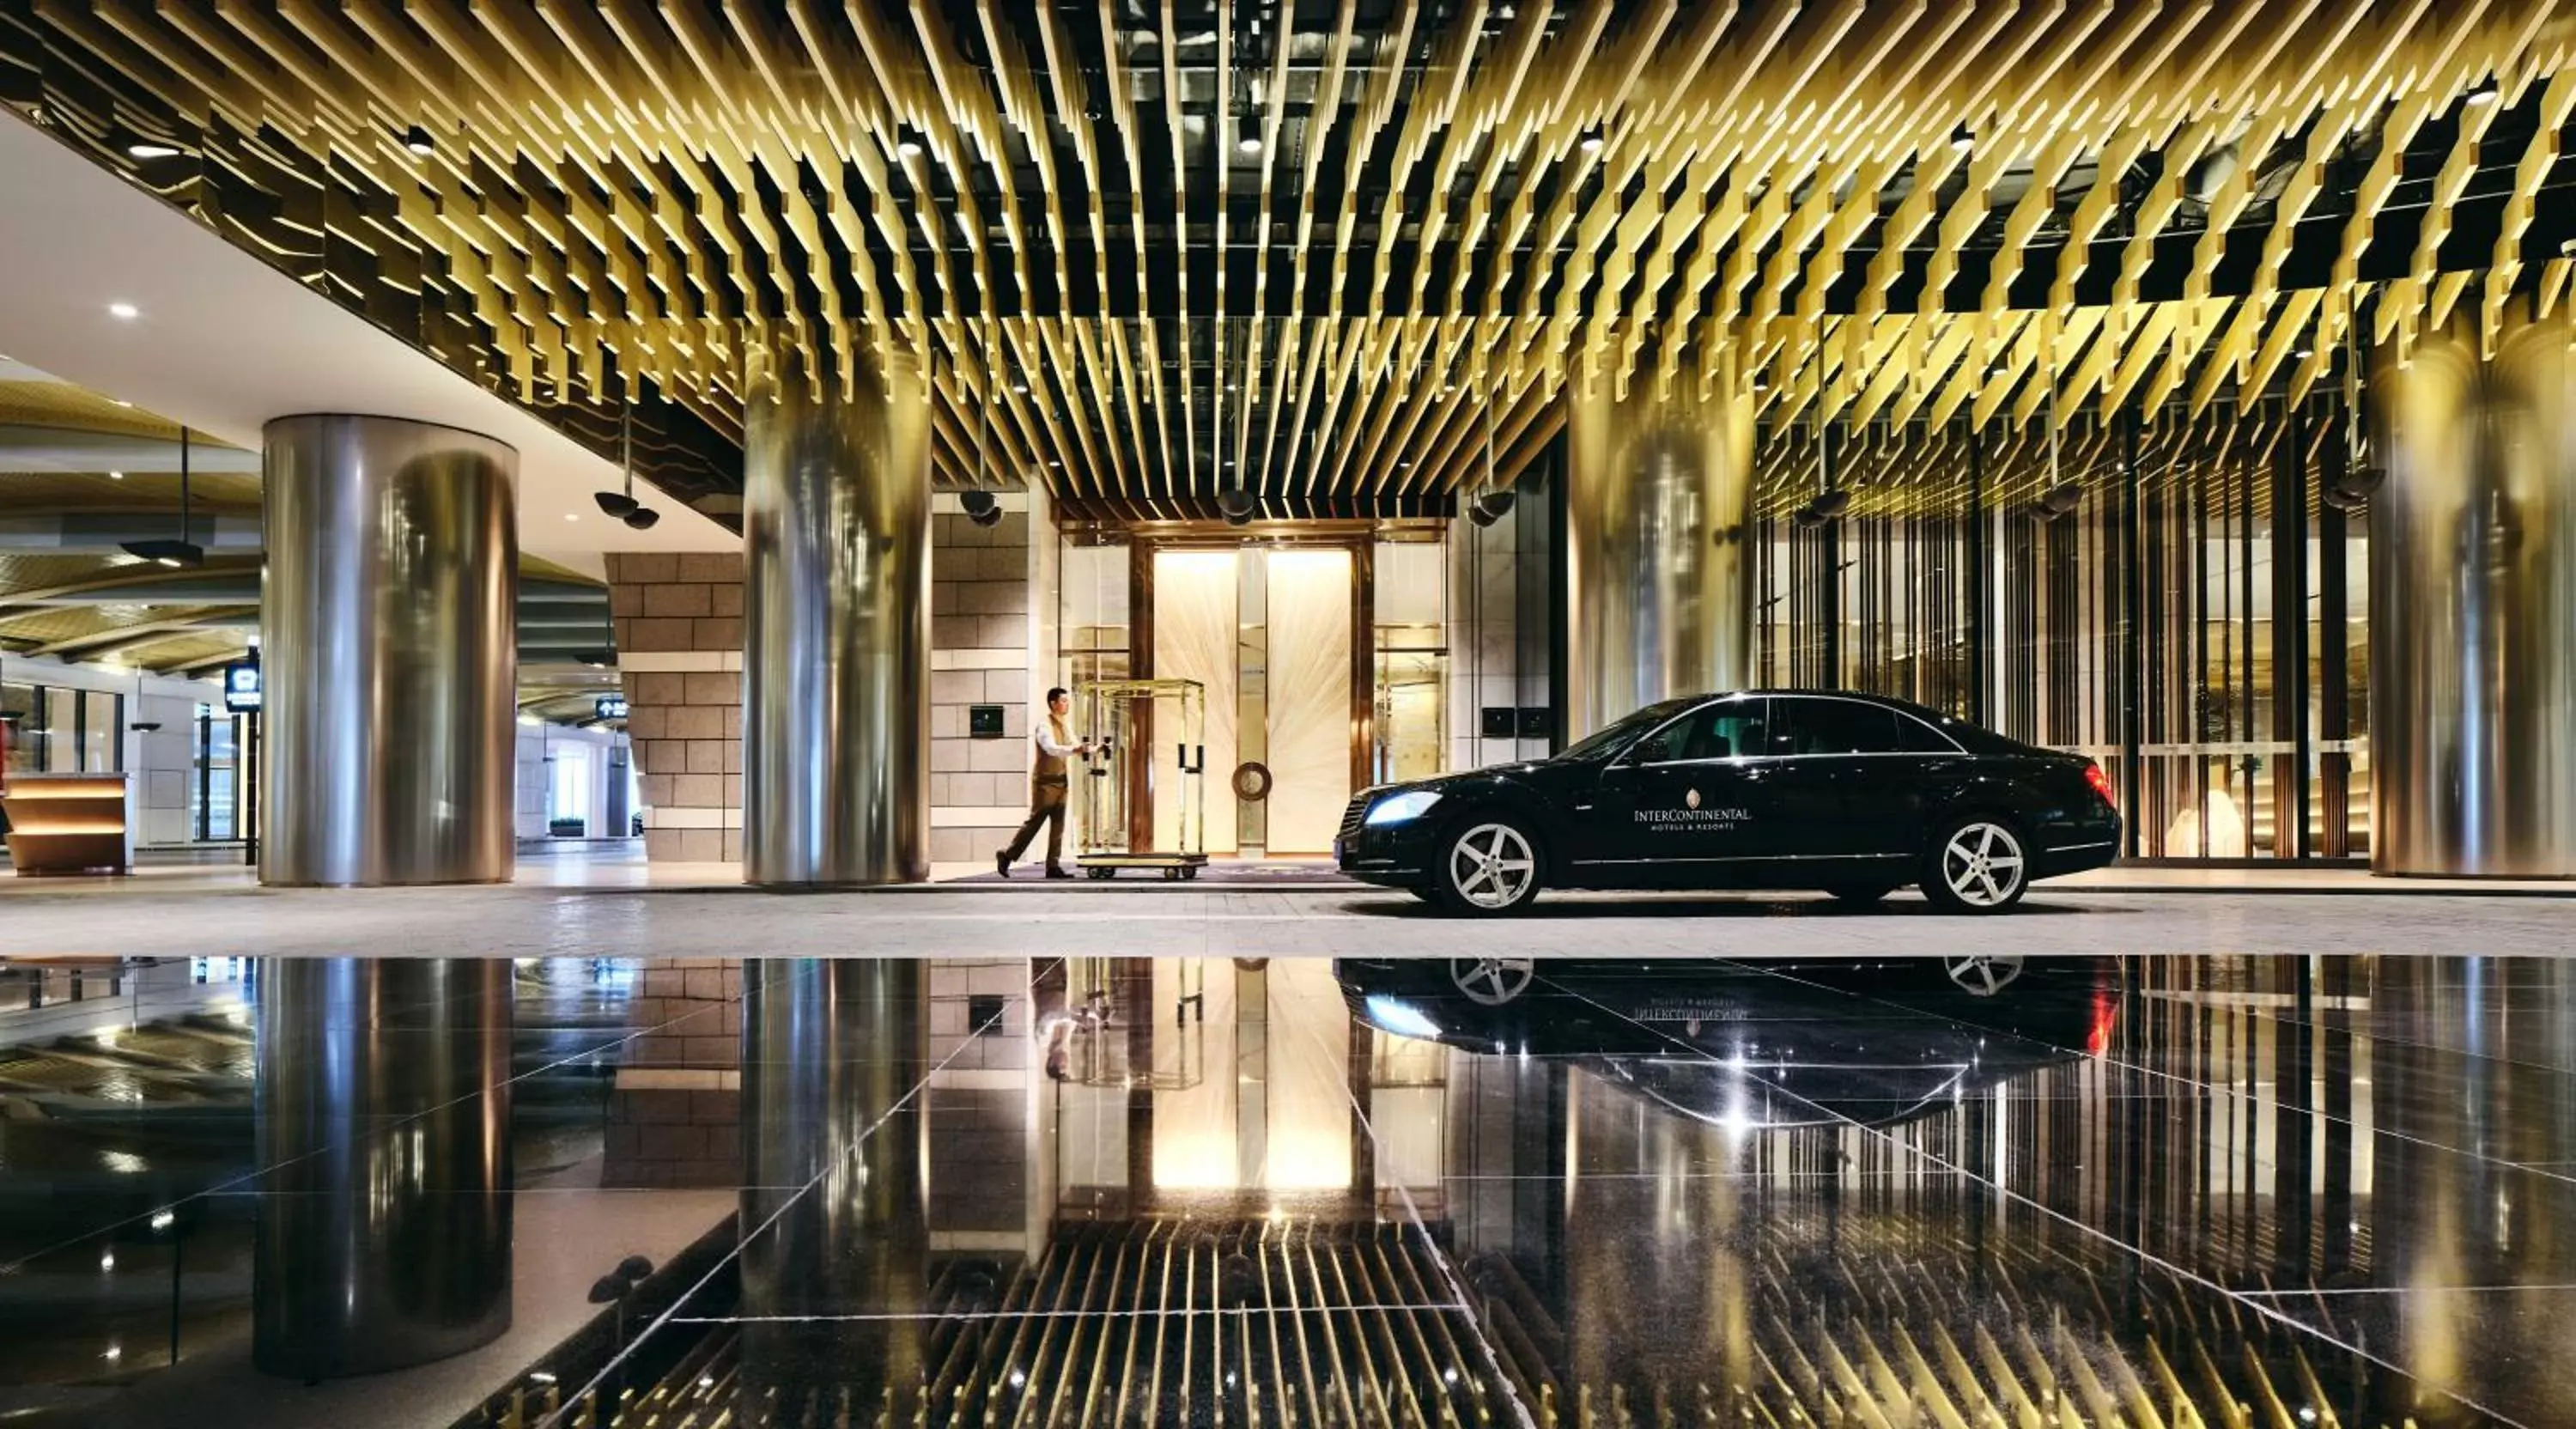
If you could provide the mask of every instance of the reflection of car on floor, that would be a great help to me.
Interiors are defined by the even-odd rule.
[[[1363,881],[1405,888],[1455,911],[1488,915],[1525,909],[1541,888],[1814,888],[1866,905],[1909,883],[1943,911],[1993,913],[2017,904],[2033,880],[2101,866],[2116,856],[2121,827],[2107,778],[2090,759],[2034,747],[1905,701],[1855,694],[1781,691],[1685,697],[1642,708],[1552,758],[1365,790],[1349,804],[1334,846],[1340,870]]]
[[[2120,1005],[2110,959],[1995,957],[1829,961],[1513,959],[1336,960],[1334,973],[1359,1019],[1380,1030],[1482,1053],[1567,1060],[1634,1094],[1693,1119],[1743,1129],[1832,1122],[1893,1123],[2036,1068],[2107,1050]]]

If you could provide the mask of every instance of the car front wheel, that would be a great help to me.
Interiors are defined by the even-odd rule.
[[[1925,898],[1944,912],[1988,914],[2004,912],[2019,902],[2027,890],[2030,870],[2025,841],[2011,823],[1999,816],[1976,815],[1949,822],[1930,845],[1920,886]]]
[[[1451,911],[1479,915],[1499,915],[1527,908],[1539,889],[1539,864],[1535,842],[1527,830],[1509,818],[1494,817],[1465,821],[1442,841],[1433,890],[1435,901]]]

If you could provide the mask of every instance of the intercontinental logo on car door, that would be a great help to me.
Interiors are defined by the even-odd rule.
[[[1635,822],[1653,831],[1678,832],[1687,829],[1718,831],[1731,831],[1753,819],[1752,811],[1740,803],[1703,806],[1701,789],[1693,785],[1684,789],[1681,808],[1639,807],[1632,812]]]

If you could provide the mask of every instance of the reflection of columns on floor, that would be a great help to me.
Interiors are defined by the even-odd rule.
[[[1674,695],[1743,686],[1752,678],[1753,572],[1748,525],[1753,425],[1750,392],[1730,367],[1704,379],[1696,372],[1637,376],[1622,396],[1608,377],[1583,377],[1569,388],[1569,457],[1565,501],[1568,739],[1580,738],[1643,705]]]
[[[266,699],[262,772],[261,880],[283,885],[385,885],[503,881],[513,872],[517,452],[471,432],[391,418],[334,414],[280,418],[264,430],[266,572],[261,616]]]
[[[923,1322],[917,1316],[926,1300],[927,1239],[924,1202],[922,1101],[913,1091],[925,1068],[924,970],[922,960],[764,959],[745,963],[742,1095],[741,1403],[746,1423],[835,1423],[831,1404],[816,1418],[800,1418],[804,1392],[821,1374],[849,1392],[848,1403],[872,1414],[886,1386],[910,1388],[923,1371]]]
[[[2481,357],[2477,315],[2463,312],[2418,342],[2402,363],[2393,348],[2378,351],[2372,384],[2387,480],[2370,502],[2371,739],[2374,871],[2389,874],[2576,877],[2576,568],[2576,361],[2568,347],[2572,320],[2563,313],[2541,323],[2509,315],[2492,357]]]
[[[272,959],[263,972],[259,998],[257,1139],[262,1175],[253,1281],[254,1362],[269,1374],[316,1379],[400,1369],[462,1352],[498,1338],[510,1325],[512,1193],[509,1079],[513,967],[508,959]]]
[[[853,402],[810,402],[795,383],[749,401],[745,435],[746,666],[744,860],[747,881],[771,885],[862,885],[922,881],[928,872],[930,572],[929,409],[926,383],[910,358],[896,357],[881,372],[864,374]]]

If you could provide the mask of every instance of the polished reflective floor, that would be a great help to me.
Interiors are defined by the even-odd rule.
[[[181,960],[0,965],[0,1416],[29,1424],[830,1425],[1424,1424],[2421,1425],[2576,1422],[2576,962],[2465,957],[2067,958],[1821,961],[974,959]]]

